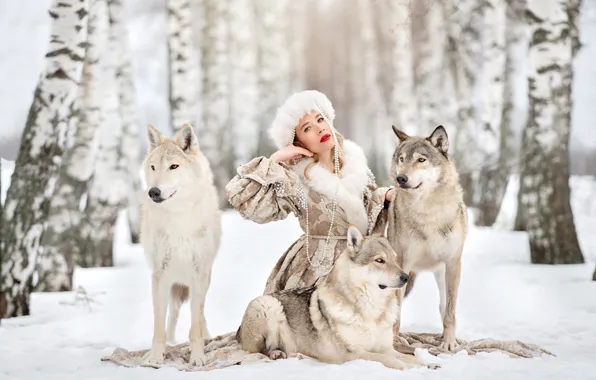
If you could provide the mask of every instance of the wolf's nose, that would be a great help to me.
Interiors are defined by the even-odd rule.
[[[408,178],[407,176],[403,174],[399,174],[397,177],[397,182],[400,184],[404,184],[408,182]]]
[[[161,193],[160,189],[156,187],[153,187],[149,189],[148,194],[151,199],[156,199],[160,198]]]
[[[405,285],[409,279],[409,275],[408,275],[404,273],[400,275],[400,279]]]

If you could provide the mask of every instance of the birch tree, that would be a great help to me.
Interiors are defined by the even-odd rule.
[[[484,4],[484,48],[483,67],[484,83],[482,115],[482,127],[479,132],[478,139],[482,147],[483,158],[479,178],[479,198],[477,203],[478,213],[475,223],[480,226],[491,226],[497,218],[509,175],[507,160],[510,156],[509,147],[509,132],[503,129],[510,125],[502,123],[502,118],[504,99],[506,63],[506,26],[515,32],[515,25],[511,25],[511,18],[507,24],[507,5],[505,0],[487,0]]]
[[[35,291],[72,291],[74,264],[80,253],[81,243],[80,239],[84,216],[80,208],[81,200],[88,190],[99,148],[98,134],[102,115],[102,104],[107,94],[104,90],[104,70],[102,57],[109,53],[109,32],[108,5],[106,0],[94,0],[90,6],[87,47],[80,90],[80,113],[73,147],[67,151],[57,183],[55,193],[51,200],[47,227],[42,235],[38,268],[38,282]]]
[[[256,56],[257,52],[255,41],[255,23],[259,22],[252,11],[252,0],[229,0],[229,38],[230,44],[229,48],[230,110],[230,121],[227,127],[232,129],[233,153],[233,161],[230,160],[231,166],[228,174],[235,174],[237,166],[248,162],[256,153],[258,140],[257,109],[258,100],[257,95]]]
[[[580,1],[538,0],[528,0],[526,12],[529,24],[531,39],[529,49],[530,62],[528,83],[529,95],[529,115],[523,135],[523,144],[520,181],[523,185],[520,188],[518,213],[523,210],[525,226],[529,235],[531,259],[532,263],[551,264],[583,263],[584,259],[578,241],[570,202],[569,171],[569,154],[568,149],[571,126],[571,98],[573,78],[573,60],[578,48],[577,15]]]
[[[418,101],[418,119],[422,128],[431,130],[436,126],[444,123],[442,106],[443,102],[442,95],[442,89],[445,78],[446,61],[445,56],[447,39],[446,38],[447,27],[444,9],[437,3],[422,2],[415,3],[415,14],[419,15],[417,28],[414,32],[416,63],[417,68],[415,80],[415,88]]]
[[[79,0],[57,0],[52,3],[49,13],[51,20],[51,36],[44,69],[36,88],[22,137],[20,150],[16,162],[4,209],[4,228],[1,238],[2,269],[0,287],[0,317],[13,317],[30,314],[30,294],[34,286],[33,279],[37,261],[41,235],[47,222],[50,200],[54,193],[59,170],[65,153],[70,147],[78,113],[76,98],[79,93],[87,36],[88,2]]]
[[[115,40],[114,49],[116,60],[116,70],[115,74],[118,88],[119,114],[122,124],[122,133],[121,154],[125,157],[128,170],[128,184],[127,213],[132,243],[138,243],[140,232],[140,197],[143,189],[141,185],[140,174],[141,155],[140,146],[140,129],[136,104],[135,91],[132,68],[132,59],[131,54],[121,0],[108,0],[109,7],[110,25]],[[186,85],[192,89],[194,86]]]
[[[383,97],[387,104],[387,112],[391,119],[391,124],[398,125],[403,130],[412,135],[418,133],[417,111],[417,103],[414,91],[414,75],[411,37],[412,23],[412,6],[409,1],[399,0],[382,0],[375,3],[374,9],[376,15],[378,31],[382,40],[382,48],[379,55],[386,51],[385,64],[381,71],[384,75],[379,75],[380,85],[386,85]],[[432,126],[425,126],[424,130]],[[392,131],[386,126],[387,131]]]
[[[474,101],[481,68],[480,56],[482,55],[481,34],[480,30],[483,26],[483,3],[473,0],[447,0],[445,4],[448,37],[447,52],[449,72],[452,78],[455,94],[455,110],[457,129],[451,134],[453,143],[452,154],[457,167],[460,173],[460,179],[464,192],[464,201],[469,206],[473,206],[478,176],[478,168],[482,161],[480,147],[476,134],[476,126],[478,115],[477,105]]]
[[[199,134],[201,141],[201,148],[209,161],[214,174],[215,185],[220,191],[220,206],[225,207],[230,206],[225,197],[225,185],[232,176],[230,169],[233,165],[232,136],[230,123],[230,116],[229,41],[229,25],[228,21],[230,9],[224,0],[203,0],[203,13],[204,17],[201,44],[202,60],[201,64],[202,78],[202,121]]]
[[[170,120],[172,131],[176,132],[186,123],[191,124],[196,128],[198,98],[198,87],[200,79],[199,70],[199,62],[194,43],[193,24],[192,0],[167,0],[168,47],[169,80]],[[221,1],[222,6],[226,1]]]
[[[268,129],[270,124],[275,116],[277,109],[289,95],[289,56],[285,31],[284,16],[287,12],[289,0],[261,0],[253,2],[255,16],[257,20],[255,27],[255,41],[257,45],[257,64],[258,98],[257,109],[259,132],[257,155],[270,155],[275,149],[268,136]]]
[[[395,142],[391,135],[390,122],[387,114],[388,110],[384,105],[381,83],[378,81],[380,76],[378,62],[380,53],[374,27],[372,4],[367,0],[359,0],[357,3],[358,17],[360,28],[360,32],[358,36],[358,52],[360,56],[362,85],[359,89],[361,97],[359,104],[362,107],[360,111],[364,118],[363,123],[359,124],[361,132],[372,136],[372,149],[367,151],[368,161],[379,182],[387,182],[391,155],[390,149],[395,146]]]
[[[312,5],[308,0],[301,1],[292,1],[288,4],[289,10],[283,16],[286,23],[286,38],[290,57],[288,70],[289,86],[289,92],[295,92],[303,90],[306,85],[306,59],[303,59],[307,53],[306,39],[309,18],[308,12]]]
[[[94,172],[86,199],[84,213],[86,217],[82,224],[78,262],[82,267],[113,266],[113,247],[116,222],[120,212],[126,205],[129,194],[130,184],[127,157],[122,154],[124,141],[123,134],[123,124],[119,111],[119,83],[116,76],[118,65],[118,58],[115,53],[119,42],[118,30],[113,28],[109,27],[108,38],[108,49],[102,55],[102,90],[103,100],[101,104],[101,114],[99,120],[99,152],[94,168]],[[103,15],[109,24],[109,9]]]

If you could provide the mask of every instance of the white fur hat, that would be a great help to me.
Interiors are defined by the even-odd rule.
[[[269,129],[269,135],[278,149],[280,149],[292,143],[295,135],[295,130],[300,120],[304,115],[313,111],[317,111],[323,113],[331,127],[335,116],[335,112],[331,102],[324,93],[314,90],[305,90],[291,95],[277,111],[276,116]]]

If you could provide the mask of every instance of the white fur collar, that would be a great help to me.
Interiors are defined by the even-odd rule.
[[[367,162],[366,157],[362,149],[355,143],[346,139],[343,144],[344,158],[344,165],[341,171],[342,177],[338,178],[326,168],[318,164],[310,168],[308,172],[311,180],[304,178],[304,169],[313,160],[310,158],[305,158],[292,167],[300,176],[306,184],[316,191],[331,199],[335,198],[335,193],[336,187],[339,181],[339,186],[336,199],[337,205],[344,210],[348,218],[348,222],[355,225],[364,235],[367,232],[368,220],[363,202],[363,193],[369,181]]]

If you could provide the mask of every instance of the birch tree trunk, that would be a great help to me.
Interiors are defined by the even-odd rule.
[[[414,13],[419,16],[419,24],[413,37],[416,48],[415,55],[417,69],[415,73],[415,88],[418,101],[418,119],[424,131],[433,129],[438,125],[443,124],[442,95],[438,89],[442,88],[446,66],[445,54],[447,45],[445,15],[441,6],[436,3],[428,3],[423,1],[415,3]]]
[[[109,27],[109,40],[107,51],[102,54],[102,63],[103,101],[101,107],[101,116],[99,120],[99,136],[100,146],[87,198],[84,212],[86,217],[83,223],[78,264],[83,267],[113,266],[113,246],[116,221],[121,210],[125,208],[130,187],[129,183],[128,160],[123,154],[123,125],[119,112],[119,88],[116,76],[118,58],[115,54],[118,44],[117,30]],[[109,23],[109,11],[106,10],[105,16]]]
[[[58,179],[55,192],[50,201],[47,228],[42,235],[38,265],[38,281],[35,290],[50,292],[72,290],[72,281],[75,262],[80,253],[81,244],[80,240],[82,223],[84,216],[80,209],[81,199],[88,190],[99,148],[98,134],[103,102],[105,97],[102,58],[109,50],[109,30],[108,7],[106,0],[94,0],[90,6],[87,47],[80,90],[80,111],[73,147],[66,152],[63,164]]]
[[[255,35],[257,46],[257,62],[258,96],[257,112],[258,118],[259,134],[257,155],[269,155],[276,150],[268,137],[268,129],[276,113],[277,109],[288,96],[289,82],[288,76],[289,70],[289,57],[285,32],[284,17],[288,9],[289,0],[261,0],[253,2],[254,10],[257,21]]]
[[[579,1],[541,0],[528,0],[527,15],[530,27],[531,40],[529,49],[530,61],[528,84],[529,88],[529,117],[524,131],[520,182],[524,184],[519,195],[524,214],[525,224],[529,235],[531,258],[532,263],[549,264],[560,264],[583,263],[584,259],[578,241],[570,202],[569,171],[569,154],[568,150],[571,121],[573,69],[572,64],[577,48],[577,19],[569,16],[578,10],[573,7],[579,7]]]
[[[230,123],[232,135],[234,160],[230,169],[230,174],[235,174],[237,166],[248,162],[256,153],[258,141],[257,107],[258,101],[257,95],[256,56],[257,52],[254,32],[256,20],[252,11],[252,0],[230,0],[229,8],[230,14],[229,20],[230,62],[229,69],[230,87]]]
[[[304,90],[306,85],[306,59],[304,58],[307,53],[307,49],[306,42],[309,17],[308,12],[312,5],[306,0],[302,1],[291,1],[288,5],[289,11],[284,14],[284,19],[287,24],[286,31],[286,39],[288,42],[290,59],[288,68],[289,88],[288,92],[291,93]]]
[[[491,226],[497,218],[506,187],[509,174],[509,169],[505,163],[508,156],[508,131],[502,129],[506,126],[502,121],[502,117],[504,101],[504,82],[506,70],[506,26],[514,30],[515,25],[507,25],[507,5],[505,0],[486,0],[484,6],[484,26],[483,30],[484,38],[484,83],[482,117],[482,127],[478,136],[482,145],[483,157],[479,178],[479,198],[477,204],[478,214],[474,223],[479,226]]]
[[[388,103],[387,112],[391,119],[392,124],[412,135],[418,133],[417,110],[417,101],[414,92],[414,77],[411,34],[412,26],[412,6],[409,2],[390,0],[375,1],[376,17],[379,21],[381,38],[386,42],[383,50],[387,50],[386,64],[379,77],[380,83],[384,83],[387,87],[383,96]],[[424,131],[431,126],[424,126]],[[387,125],[386,130],[391,131]]]
[[[204,15],[203,34],[201,42],[202,58],[202,118],[201,130],[199,134],[201,141],[201,148],[209,161],[214,174],[215,185],[219,190],[220,207],[230,207],[225,198],[225,185],[233,177],[229,167],[233,167],[232,134],[232,129],[230,125],[230,103],[229,54],[229,8],[225,1],[217,0],[204,0]]]
[[[481,37],[480,29],[483,25],[483,3],[473,0],[448,0],[445,4],[448,28],[448,45],[447,50],[449,71],[452,77],[456,98],[456,115],[457,129],[452,135],[453,146],[451,154],[460,173],[460,179],[464,192],[464,201],[469,207],[473,206],[479,167],[482,161],[480,146],[476,138],[477,106],[474,101],[481,67],[479,58],[482,54]]]
[[[357,6],[360,29],[359,38],[359,53],[362,58],[362,69],[361,73],[363,86],[359,89],[362,96],[361,106],[366,122],[359,125],[365,133],[372,137],[372,150],[367,152],[369,164],[379,183],[388,183],[389,166],[391,155],[391,150],[395,145],[390,124],[382,94],[382,89],[379,79],[380,74],[378,65],[380,52],[378,46],[378,40],[375,35],[372,4],[367,0],[359,0]]]
[[[11,317],[28,315],[30,310],[30,294],[34,286],[33,277],[36,266],[41,235],[46,225],[50,200],[54,193],[59,170],[65,153],[70,147],[78,113],[76,100],[82,75],[87,28],[88,1],[61,0],[52,2],[49,14],[52,19],[51,35],[45,68],[37,86],[24,130],[19,153],[15,165],[15,169],[7,195],[4,210],[4,229],[1,237],[2,267],[0,286],[0,317]]]
[[[199,61],[194,43],[193,24],[193,13],[190,0],[167,0],[168,30],[168,40],[169,86],[170,114],[172,132],[176,132],[186,123],[192,124],[197,131],[196,123],[198,115],[197,111],[198,103],[198,88],[200,79],[199,70]]]
[[[119,115],[122,122],[122,154],[125,158],[128,171],[128,187],[127,210],[128,222],[132,243],[139,243],[140,227],[140,197],[143,190],[141,185],[140,170],[141,161],[140,130],[135,95],[135,91],[132,68],[132,61],[126,26],[123,16],[122,0],[109,0],[110,27],[116,40],[114,48],[116,59],[116,79],[118,88],[119,104]],[[193,88],[194,86],[186,85]]]

